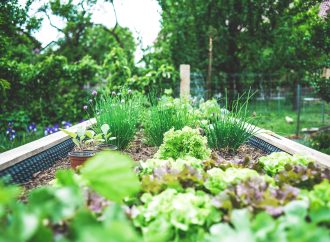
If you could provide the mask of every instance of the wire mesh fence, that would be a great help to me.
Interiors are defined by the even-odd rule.
[[[294,80],[288,75],[257,73],[239,73],[230,75],[221,73],[210,83],[211,90],[206,88],[206,80],[202,73],[198,72],[191,72],[191,95],[201,98],[213,97],[218,99],[221,104],[229,94],[235,96],[241,95],[249,91],[254,94],[250,101],[249,110],[253,116],[257,116],[259,121],[259,126],[285,136],[301,136],[306,132],[315,128],[326,126],[330,126],[330,105],[321,99],[314,90],[314,89],[307,85],[306,80]]]

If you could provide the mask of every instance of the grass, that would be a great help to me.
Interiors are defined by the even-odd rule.
[[[296,134],[297,120],[297,112],[292,110],[292,105],[284,101],[254,101],[249,107],[250,114],[254,113],[258,119],[258,126],[262,128],[270,130],[280,135],[284,136],[288,136]],[[301,109],[300,126],[300,130],[303,128],[321,127],[323,126],[330,125],[330,104],[325,104],[324,108],[325,110],[324,119],[323,123],[322,110],[322,103],[313,103],[315,104],[304,105]],[[293,119],[293,123],[290,124],[286,122],[285,117],[287,116]]]
[[[257,131],[255,127],[255,120],[250,114],[248,110],[249,103],[251,96],[249,92],[247,94],[239,97],[229,106],[227,97],[225,101],[225,109],[230,110],[230,112],[226,114],[222,114],[211,119],[209,124],[205,129],[206,134],[208,141],[208,143],[211,148],[218,149],[225,148],[231,150],[236,150],[250,138]]]
[[[186,105],[183,103],[179,105],[167,106],[161,103],[157,103],[159,104],[152,106],[148,112],[144,122],[144,134],[146,138],[148,144],[156,146],[160,146],[163,142],[164,134],[172,128],[176,130],[181,129],[186,126],[192,126],[194,123],[194,117],[189,111]]]
[[[23,132],[18,132],[14,140],[9,140],[8,136],[4,134],[0,134],[0,153],[4,152],[8,150],[13,149],[20,146],[33,141],[40,138],[44,137],[45,136],[41,133],[35,133],[31,134]]]
[[[96,128],[95,126],[96,131],[100,131],[100,129],[103,124],[109,124],[111,135],[117,139],[110,141],[110,143],[116,145],[120,150],[125,149],[134,138],[140,118],[140,115],[143,111],[142,105],[143,99],[140,95],[136,94],[125,94],[127,95],[113,96],[105,96],[98,101],[94,110],[94,115],[97,121]]]

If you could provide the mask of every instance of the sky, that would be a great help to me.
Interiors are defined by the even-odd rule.
[[[160,30],[160,13],[161,9],[156,0],[114,0],[119,25],[130,28],[135,38],[141,38],[143,48],[153,44]],[[96,23],[102,24],[110,28],[114,26],[115,20],[112,7],[110,3],[99,0],[93,11],[93,16],[92,21]],[[48,20],[45,17],[39,32],[34,33],[34,37],[37,39],[45,46],[52,41],[58,39],[61,35],[57,30],[50,25]],[[46,0],[36,0],[31,7],[29,14],[39,16],[37,10],[41,6],[46,2],[49,2]],[[54,25],[61,27],[63,26],[63,20],[52,15],[51,20]],[[136,55],[136,61],[142,56],[142,51],[138,49]],[[24,6],[27,0],[19,0],[20,4]]]

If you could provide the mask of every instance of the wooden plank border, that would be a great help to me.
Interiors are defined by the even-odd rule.
[[[38,154],[56,145],[61,143],[70,138],[68,135],[61,131],[55,133],[26,144],[0,154],[0,171],[12,166],[22,161]],[[73,126],[67,129],[70,131],[75,132],[77,128],[82,126],[87,128],[91,126],[96,123],[96,119],[94,118]]]
[[[319,164],[326,167],[330,168],[330,156],[308,147],[293,141],[282,136],[276,134],[270,131],[258,128],[257,127],[258,131],[254,136],[280,149],[292,155],[295,154],[299,154],[310,158]]]

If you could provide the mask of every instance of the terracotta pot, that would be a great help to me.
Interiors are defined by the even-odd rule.
[[[111,151],[116,150],[119,148],[117,146],[110,144],[100,144],[98,145],[94,148],[98,151],[99,151],[113,150]]]
[[[71,163],[71,167],[75,170],[77,169],[77,167],[82,165],[85,161],[91,157],[92,157],[96,154],[92,151],[88,151],[90,150],[86,151],[78,151],[70,152],[68,155],[69,158]]]

